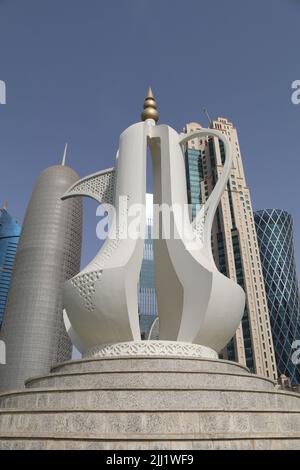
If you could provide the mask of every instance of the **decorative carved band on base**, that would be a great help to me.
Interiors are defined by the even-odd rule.
[[[217,352],[208,347],[190,343],[182,342],[146,340],[148,341],[138,341],[114,343],[100,345],[92,348],[85,353],[83,357],[87,358],[129,356],[135,357],[136,356],[165,357],[187,357],[213,359],[218,359],[218,355]]]

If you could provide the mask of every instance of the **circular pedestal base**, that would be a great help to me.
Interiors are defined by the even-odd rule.
[[[191,343],[170,341],[149,340],[147,341],[138,341],[114,343],[101,345],[95,347],[89,350],[84,356],[84,358],[88,358],[117,357],[121,356],[126,357],[145,357],[143,356],[152,357],[188,357],[212,359],[218,359],[218,355],[216,351],[208,347]]]
[[[190,357],[154,357],[150,355],[141,357],[136,355],[125,357],[95,357],[64,363],[53,367],[50,374],[30,379],[26,383],[26,388],[18,391],[11,391],[0,395],[0,449],[87,449],[94,450],[167,449],[300,449],[300,395],[278,390],[272,380],[251,374],[244,366],[228,361]]]

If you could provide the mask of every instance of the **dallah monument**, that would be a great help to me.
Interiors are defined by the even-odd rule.
[[[232,164],[231,146],[226,136],[214,129],[202,129],[181,135],[167,125],[157,125],[159,115],[153,95],[150,88],[144,104],[142,121],[129,127],[121,134],[115,167],[88,176],[76,182],[67,190],[62,199],[84,196],[94,198],[112,213],[108,236],[95,258],[78,274],[64,284],[64,322],[72,342],[82,354],[82,358],[53,366],[49,374],[28,379],[24,389],[10,391],[0,395],[0,449],[245,449],[300,449],[300,395],[279,389],[273,380],[250,373],[247,368],[237,363],[218,359],[218,354],[232,338],[241,320],[246,298],[241,287],[218,271],[213,258],[211,246],[211,229],[216,210],[229,178]],[[145,210],[147,154],[148,146],[151,152],[153,172],[153,203],[161,209],[154,221],[154,259],[160,340],[141,340],[138,311],[138,283],[143,254],[146,222]],[[183,148],[189,139],[209,136],[220,138],[225,148],[225,163],[213,191],[192,222],[188,206]]]

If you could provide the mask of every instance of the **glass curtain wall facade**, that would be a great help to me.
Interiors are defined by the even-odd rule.
[[[0,330],[3,321],[6,303],[11,280],[12,273],[21,229],[17,221],[12,218],[5,208],[1,208],[0,211]]]
[[[282,210],[274,209],[256,211],[254,215],[259,246],[271,323],[272,332],[277,364],[278,375],[284,374],[290,378],[292,385],[300,384],[300,365],[294,364],[292,360],[294,341],[300,340],[300,297],[295,262],[293,240],[293,223],[291,215]]]
[[[138,296],[139,300],[138,304],[142,339],[147,339],[152,325],[157,315],[157,305],[155,287],[155,272],[154,267],[153,244],[152,238],[153,216],[153,194],[146,194],[146,211],[147,225],[146,229],[147,233],[144,244],[144,252],[142,264],[138,289],[139,289],[139,294]]]
[[[191,204],[192,219],[194,219],[198,211],[201,206],[202,200],[202,190],[200,182],[203,180],[202,153],[200,149],[187,149],[186,154],[186,169],[187,187],[189,204]]]

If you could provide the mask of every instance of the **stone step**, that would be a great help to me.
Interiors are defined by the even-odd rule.
[[[240,390],[274,390],[274,382],[268,379],[256,376],[252,374],[236,374],[224,372],[217,373],[205,372],[201,371],[193,372],[187,371],[183,372],[173,371],[169,372],[163,371],[120,371],[116,372],[72,373],[53,373],[46,376],[42,376],[29,379],[26,383],[26,388],[107,388],[111,389],[118,388],[126,389],[139,388],[157,388],[184,389],[203,388],[201,387],[216,389],[236,388]]]
[[[271,439],[275,436],[285,438],[300,439],[300,412],[258,411],[199,411],[169,411],[149,412],[141,411],[137,412],[127,411],[114,412],[86,411],[72,411],[58,410],[46,412],[35,409],[28,410],[0,410],[0,437],[5,438],[21,439],[30,435],[33,438],[39,439],[46,435],[58,439],[68,439],[72,436],[76,439],[102,439],[107,441],[126,440],[180,440],[200,440],[212,438],[226,439],[231,438],[240,439],[258,434],[265,439]]]
[[[193,372],[198,371],[223,372],[245,374],[249,374],[249,370],[240,364],[230,361],[178,357],[172,358],[134,357],[135,358],[121,357],[86,359],[75,361],[71,361],[59,364],[52,367],[51,372],[57,373],[86,372],[98,372],[128,370],[139,372],[146,371],[189,371]]]
[[[137,389],[115,390],[107,389],[72,389],[66,390],[44,389],[28,389],[19,391],[0,394],[0,409],[36,409],[40,412],[57,409],[70,410],[82,409],[103,411],[138,410],[148,411],[171,410],[197,410],[265,410],[300,411],[300,395],[284,392],[262,392],[253,390],[249,391],[201,389],[197,390]]]
[[[0,450],[104,450],[108,451],[125,450],[194,450],[294,450],[300,450],[300,442],[299,435],[290,433],[287,438],[282,435],[273,433],[273,437],[267,438],[262,434],[243,435],[242,439],[237,437],[235,434],[231,435],[227,434],[226,438],[213,434],[206,435],[201,439],[188,440],[178,439],[159,440],[154,438],[141,441],[138,436],[128,441],[121,437],[110,441],[103,439],[90,439],[83,436],[81,438],[75,437],[71,434],[67,437],[63,438],[57,438],[45,433],[42,435],[42,439],[37,439],[29,434],[21,438],[14,435],[10,439],[6,439],[0,432]]]

